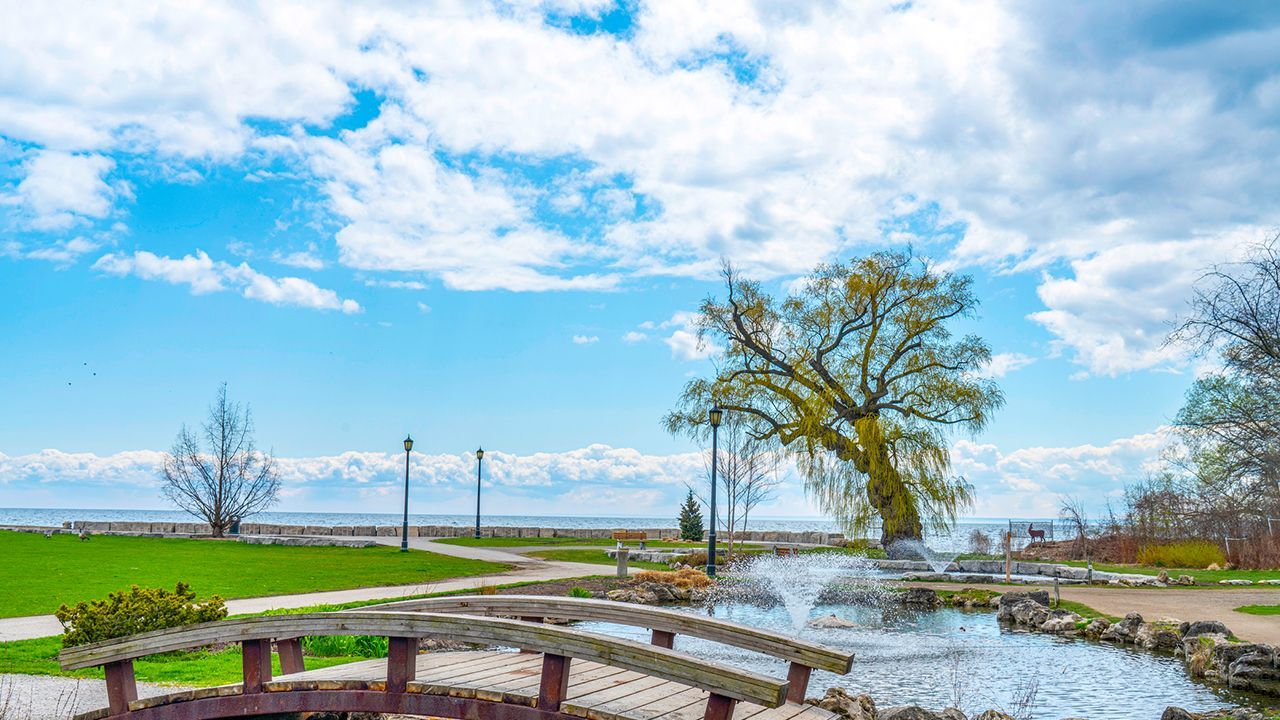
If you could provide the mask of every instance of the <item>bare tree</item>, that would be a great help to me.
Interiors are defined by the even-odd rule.
[[[750,510],[774,496],[778,483],[779,455],[772,442],[758,438],[753,428],[751,419],[727,412],[718,433],[718,450],[716,459],[717,483],[717,532],[722,532],[728,545],[728,555],[732,557],[739,529],[745,530]],[[700,488],[689,487],[705,506],[709,506],[709,493]],[[708,476],[710,467],[709,452],[707,458]]]
[[[1090,534],[1089,522],[1086,508],[1080,499],[1068,496],[1062,498],[1059,510],[1059,517],[1075,530],[1077,547],[1079,552],[1086,561],[1091,558],[1089,532]]]
[[[228,401],[226,384],[222,383],[198,436],[185,425],[181,429],[170,453],[166,455],[162,472],[162,494],[178,507],[207,521],[215,537],[222,537],[231,526],[247,516],[265,509],[277,501],[280,485],[274,457],[257,451],[253,439],[253,425],[249,407]],[[201,446],[201,436],[207,448]]]

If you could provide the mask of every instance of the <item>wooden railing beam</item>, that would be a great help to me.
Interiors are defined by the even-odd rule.
[[[544,653],[537,704],[538,709],[550,712],[559,712],[562,701],[567,697],[571,658],[564,656]]]
[[[789,686],[787,700],[799,704],[803,704],[812,672],[812,668],[796,662],[792,662],[789,667],[788,678]]]
[[[405,637],[389,637],[387,682],[386,692],[402,693],[406,691],[408,682],[414,680],[416,676],[416,666],[419,643],[417,638]]]
[[[107,663],[104,667],[109,707],[113,715],[128,712],[129,708],[129,703],[137,699],[137,686],[132,661],[127,659],[115,662]]]
[[[271,651],[271,641],[267,639],[243,640],[242,647],[243,690],[245,694],[262,692],[264,683],[272,680]]]
[[[277,652],[279,656],[282,674],[287,675],[303,672],[305,668],[303,661],[301,638],[290,638],[276,641]]]

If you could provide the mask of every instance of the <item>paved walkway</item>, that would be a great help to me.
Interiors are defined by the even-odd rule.
[[[1280,619],[1276,616],[1261,616],[1235,612],[1234,608],[1247,605],[1280,605],[1280,588],[1264,589],[1255,587],[1187,589],[1177,588],[1119,588],[1064,585],[1060,589],[1062,599],[1082,603],[1106,615],[1123,616],[1130,612],[1139,612],[1146,620],[1173,619],[1184,621],[1216,619],[1222,621],[1240,638],[1254,642],[1280,644]],[[957,589],[985,586],[950,583],[905,583],[909,585],[941,589]],[[988,586],[999,593],[1019,589],[1005,586]],[[1037,586],[1027,589],[1048,589],[1052,594],[1052,587]]]
[[[605,565],[552,561],[523,556],[504,549],[459,546],[432,542],[432,538],[410,538],[410,547],[450,556],[504,563],[513,566],[511,571],[496,574],[473,576],[412,585],[372,587],[320,592],[228,600],[226,604],[230,614],[256,613],[270,610],[381,599],[392,599],[432,593],[456,591],[488,585],[499,585],[520,582],[549,581],[596,575],[612,575],[613,569]],[[0,641],[22,640],[61,634],[62,626],[53,615],[43,615],[0,619]],[[373,538],[383,544],[399,546],[399,538]]]

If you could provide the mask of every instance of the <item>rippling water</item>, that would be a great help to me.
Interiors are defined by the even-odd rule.
[[[60,526],[62,522],[72,520],[134,522],[189,522],[196,519],[180,510],[0,508],[0,525]],[[516,516],[484,515],[481,523],[488,526],[579,528],[675,528],[677,524],[674,517],[580,516]],[[400,525],[401,515],[385,513],[341,513],[263,512],[253,516],[247,521],[267,523],[332,526],[341,525]],[[968,535],[974,529],[980,529],[994,539],[1006,524],[983,519],[961,520],[951,533],[934,534],[926,539],[931,547],[957,551],[968,550]],[[762,531],[816,531],[839,532],[838,524],[823,518],[763,518],[751,520],[750,529]],[[410,525],[450,525],[469,526],[474,524],[475,515],[431,514],[410,514]]]
[[[837,685],[872,696],[880,707],[912,704],[935,710],[954,704],[971,716],[989,708],[1011,710],[1018,694],[1034,683],[1036,687],[1033,717],[1049,720],[1073,716],[1099,720],[1158,720],[1166,706],[1176,705],[1195,711],[1254,703],[1259,699],[1214,688],[1188,678],[1178,658],[1108,644],[1012,630],[1000,626],[992,612],[951,609],[917,612],[845,604],[816,606],[812,616],[835,614],[859,624],[855,629],[804,629],[801,637],[855,652],[854,670],[846,677],[815,671],[810,694],[820,695],[825,688]],[[787,662],[689,637],[677,637],[677,649],[778,677],[786,677]],[[786,609],[735,604],[717,606],[711,615],[790,634],[794,633]],[[647,630],[594,623],[582,628],[648,641]]]

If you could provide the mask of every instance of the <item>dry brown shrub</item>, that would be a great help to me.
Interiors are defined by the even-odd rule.
[[[697,589],[709,587],[714,583],[703,571],[693,568],[686,567],[676,571],[657,571],[649,570],[637,572],[633,577],[638,582],[650,582],[670,585],[686,589]]]

